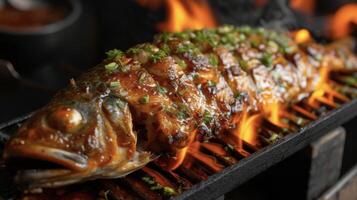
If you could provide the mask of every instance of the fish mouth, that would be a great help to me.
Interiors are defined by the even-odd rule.
[[[29,161],[25,164],[37,164],[34,168],[43,168],[47,166],[47,164],[52,164],[52,169],[55,165],[57,168],[78,171],[85,171],[88,167],[88,162],[86,157],[75,153],[55,148],[47,147],[35,144],[27,144],[25,145],[20,145],[10,146],[5,150],[4,155],[4,160],[18,160],[23,162],[24,160]],[[44,166],[38,165],[43,164]]]
[[[81,171],[77,171],[67,168],[63,168],[63,163],[64,161],[68,162],[67,154],[63,154],[65,151],[44,147],[47,151],[50,149],[51,155],[57,155],[60,151],[61,155],[59,158],[50,157],[51,163],[55,158],[57,163],[60,158],[62,166],[53,168],[43,168],[39,169],[38,167],[32,168],[28,168],[16,171],[15,179],[14,179],[20,188],[28,189],[43,188],[53,188],[67,185],[96,179],[100,178],[104,179],[111,178],[117,178],[125,176],[130,173],[141,168],[154,159],[155,159],[150,152],[135,152],[132,158],[122,162],[98,168],[92,168],[88,167],[87,169]],[[44,159],[41,147],[36,146],[38,151],[31,151],[31,158],[35,158],[38,159],[40,155],[42,160]],[[18,152],[23,158],[24,152],[17,149],[15,151],[11,151],[11,156],[15,156]],[[77,157],[70,157],[70,160],[77,159]],[[66,155],[66,159],[63,160],[63,155]],[[45,159],[48,161],[48,156],[46,155]],[[37,163],[42,161],[35,160]],[[84,161],[81,165],[85,166]]]

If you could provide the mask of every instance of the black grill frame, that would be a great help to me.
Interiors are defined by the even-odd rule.
[[[357,99],[345,104],[338,108],[329,112],[315,121],[309,124],[296,133],[291,133],[275,143],[259,150],[248,157],[241,160],[237,163],[224,169],[224,170],[211,176],[206,180],[195,185],[191,188],[173,199],[180,200],[188,199],[192,200],[207,199],[215,199],[221,196],[249,180],[260,173],[266,170],[270,167],[282,161],[286,158],[310,144],[313,141],[337,127],[357,116]],[[6,140],[8,136],[12,134],[17,129],[18,125],[32,115],[29,114],[0,125],[0,140]]]

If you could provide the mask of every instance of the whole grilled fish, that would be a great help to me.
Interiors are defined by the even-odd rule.
[[[157,36],[153,43],[140,44],[124,52],[117,50],[107,51],[107,58],[99,65],[75,80],[71,80],[67,88],[57,93],[49,104],[38,111],[20,127],[16,135],[11,138],[6,145],[3,156],[6,161],[21,158],[27,158],[53,163],[59,165],[48,169],[20,170],[15,178],[20,182],[25,183],[30,187],[54,187],[92,179],[121,177],[145,165],[156,155],[161,155],[160,159],[164,159],[163,168],[176,169],[179,152],[194,140],[219,137],[233,127],[232,116],[238,114],[244,110],[259,112],[265,106],[275,102],[286,104],[298,101],[308,96],[314,89],[319,79],[319,68],[326,67],[335,70],[357,69],[357,59],[346,47],[324,46],[312,42],[301,44],[295,43],[289,34],[258,28],[223,26],[216,29],[207,29],[174,33],[165,33]]]

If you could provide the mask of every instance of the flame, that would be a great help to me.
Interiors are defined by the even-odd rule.
[[[259,114],[250,114],[245,109],[242,114],[233,116],[233,123],[237,125],[237,127],[233,132],[234,137],[235,135],[235,141],[238,146],[236,147],[239,149],[243,149],[243,141],[244,141],[254,146],[257,144],[257,140],[258,130],[261,119],[261,115]]]
[[[319,80],[316,86],[314,91],[309,98],[307,104],[316,109],[318,109],[320,105],[320,103],[322,103],[331,107],[335,108],[338,106],[337,105],[334,100],[336,98],[346,102],[350,100],[345,96],[339,93],[333,88],[329,77],[331,70],[330,68],[326,66],[322,66],[319,71],[320,77],[319,75]]]
[[[297,43],[305,43],[309,41],[311,41],[312,38],[310,32],[306,29],[301,29],[293,33],[294,39]]]
[[[333,38],[335,38],[335,39],[344,37],[348,35],[352,32],[352,24],[357,25],[357,3],[353,3],[345,5],[338,10],[332,18],[331,23],[332,33],[331,33]]]
[[[159,23],[157,27],[161,31],[174,32],[178,32],[183,31],[187,29],[194,29],[211,28],[216,26],[216,21],[209,5],[206,0],[137,0],[140,5],[156,10],[163,4],[165,4],[167,11],[167,19],[163,22]]]
[[[266,117],[268,121],[269,121],[273,124],[281,128],[289,128],[289,125],[282,121],[283,117],[290,118],[294,118],[294,116],[290,115],[285,109],[285,108],[281,103],[277,102],[272,102],[274,103],[267,104],[263,106],[263,109]]]

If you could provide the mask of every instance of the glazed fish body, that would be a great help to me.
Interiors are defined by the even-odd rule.
[[[135,46],[124,53],[117,50],[108,51],[107,60],[75,80],[65,89],[56,94],[52,101],[39,111],[20,127],[17,134],[7,143],[4,153],[5,160],[16,158],[29,158],[48,161],[60,166],[54,169],[26,170],[18,172],[17,178],[19,182],[27,183],[29,187],[52,187],[99,178],[114,178],[123,176],[145,165],[157,155],[167,159],[163,167],[173,169],[177,167],[177,155],[194,140],[218,137],[233,126],[232,117],[244,111],[261,111],[264,106],[277,102],[284,104],[296,102],[309,95],[318,83],[320,67],[328,67],[334,70],[357,68],[357,59],[347,50],[337,50],[312,43],[305,46],[296,44],[287,34],[259,28],[255,29],[244,27],[238,28],[226,26],[215,29],[165,34],[159,35],[154,42]]]

